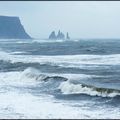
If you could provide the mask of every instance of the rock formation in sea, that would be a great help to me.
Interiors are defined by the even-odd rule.
[[[49,34],[49,39],[56,39],[55,31],[52,31],[50,35]]]
[[[59,30],[57,35],[57,39],[65,39],[65,35]]]
[[[67,31],[66,38],[68,41],[70,39],[69,34]]]
[[[65,37],[64,33],[63,33],[59,30],[57,35],[56,36],[55,31],[52,31],[50,35],[49,34],[49,39],[56,39],[54,40],[61,39],[65,39]]]
[[[19,17],[4,16],[0,16],[0,39],[32,39],[26,32],[23,26],[20,21]]]

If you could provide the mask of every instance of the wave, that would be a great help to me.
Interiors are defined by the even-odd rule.
[[[45,83],[46,81],[48,86],[45,86],[49,88],[44,88],[44,86],[42,86],[42,90],[43,88],[48,90],[48,89],[50,90],[54,88],[54,90],[58,89],[64,94],[86,94],[92,96],[110,97],[114,97],[120,95],[120,90],[116,89],[108,88],[103,88],[91,85],[80,83],[86,80],[88,80],[92,78],[93,77],[92,75],[76,74],[63,74],[47,73],[42,73],[38,70],[33,68],[29,68],[25,70],[24,70],[22,74],[23,79],[25,77],[26,77],[30,79],[34,79],[34,81],[43,81]]]
[[[24,89],[27,90],[32,91],[30,92],[34,91],[35,93],[39,93],[37,92],[44,94],[42,93],[53,94],[61,94],[61,93],[58,88],[61,83],[65,81],[70,80],[72,81],[73,80],[87,79],[89,76],[83,74],[82,76],[82,74],[76,75],[78,74],[61,74],[57,73],[59,74],[53,73],[43,73],[39,70],[31,67],[28,68],[23,71],[15,72],[0,72],[0,81],[1,79],[0,83],[2,86],[6,86],[5,89],[6,89],[7,87],[8,91],[5,90],[5,92],[9,92],[10,90],[14,91],[15,90],[20,90],[20,91]],[[4,92],[3,91],[3,90],[1,91],[1,89],[0,87],[0,92],[1,92]]]
[[[57,43],[61,42],[59,43],[68,42],[78,42],[82,40],[78,39],[74,39],[68,40],[63,39],[55,40],[42,39],[41,39],[36,39],[31,41],[34,43],[34,42],[39,43]]]
[[[12,63],[22,62],[23,63],[37,63],[44,64],[55,65],[63,67],[63,66],[66,67],[75,67],[79,68],[83,66],[84,67],[88,67],[86,68],[93,67],[100,67],[102,65],[120,65],[120,54],[106,55],[68,55],[52,56],[48,56],[32,55],[17,55],[12,53],[8,53],[6,52],[0,51],[0,60],[8,61]]]
[[[34,68],[28,67],[30,68],[28,68],[23,71],[21,76],[24,77],[31,78],[29,79],[34,79],[36,81],[44,81],[45,82],[51,79],[58,80],[56,79],[61,79],[61,81],[64,81],[69,80],[65,77],[62,77],[65,75],[61,76],[57,74],[56,74],[42,73],[38,70]]]
[[[37,84],[39,82],[46,82],[50,80],[59,81],[57,80],[63,81],[67,81],[65,80],[69,79],[64,76],[69,76],[69,74],[64,74],[63,76],[58,74],[46,73],[42,73],[40,70],[33,68],[30,67],[24,70],[25,71],[13,72],[0,72],[0,75],[1,83],[8,85],[6,84],[10,84],[12,85],[13,83],[18,84],[28,84],[29,86],[29,83],[35,85],[33,84]]]
[[[73,80],[77,80],[75,81],[80,80],[87,79],[91,76],[87,75],[81,74],[61,74],[57,73],[59,74],[55,73],[43,73],[39,70],[31,67],[28,67],[28,68],[22,71],[16,72],[0,72],[0,77],[1,81],[0,83],[6,85],[28,85],[26,86],[31,85],[36,85],[42,83],[52,82],[53,84],[53,88],[54,86],[55,81],[56,83],[58,82],[60,83],[68,80],[72,81]]]
[[[104,88],[98,87],[94,85],[88,85],[87,82],[83,82],[90,79],[92,79],[93,76],[92,75],[78,74],[67,74],[47,73],[43,73],[39,70],[34,68],[29,67],[23,71],[17,72],[1,72],[0,75],[1,82],[0,83],[4,85],[15,86],[32,86],[41,85],[37,87],[39,87],[39,90],[44,90],[50,92],[51,92],[54,90],[61,90],[59,91],[63,94],[86,94],[92,96],[110,97],[114,97],[120,95],[120,90],[116,89],[108,88]]]
[[[59,39],[61,40],[46,40],[48,39],[44,40],[37,40],[39,39],[31,41],[34,43],[53,43],[62,42],[66,42],[68,40]]]
[[[11,55],[23,54],[24,54],[28,53],[24,51],[25,52],[21,51],[14,51],[16,52],[11,52]]]
[[[63,94],[86,94],[91,96],[95,96],[108,97],[114,97],[120,95],[120,90],[108,88],[100,88],[95,86],[83,84],[74,84],[68,81],[64,82],[62,82],[59,87],[59,88]]]

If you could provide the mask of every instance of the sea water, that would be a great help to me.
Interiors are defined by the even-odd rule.
[[[7,40],[1,39],[0,42],[0,118],[52,118],[60,119],[61,118],[97,118],[120,118],[120,40],[104,39],[93,39],[83,40],[79,39],[73,40],[45,40],[41,39],[31,40],[13,40],[15,39]]]

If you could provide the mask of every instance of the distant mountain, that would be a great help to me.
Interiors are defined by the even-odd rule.
[[[19,17],[15,17],[5,16],[0,16],[0,39],[32,39],[26,32],[23,26],[20,21]]]

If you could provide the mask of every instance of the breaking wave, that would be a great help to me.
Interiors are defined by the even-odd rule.
[[[89,85],[81,83],[81,79],[82,81],[91,79],[92,77],[91,75],[77,74],[65,74],[47,73],[43,73],[39,70],[34,68],[28,68],[23,71],[17,72],[6,72],[2,73],[1,71],[0,76],[1,82],[6,85],[13,85],[17,86],[19,85],[34,86],[43,83],[41,86],[43,86],[38,90],[43,89],[48,91],[51,90],[61,90],[59,91],[63,94],[86,94],[92,96],[110,97],[114,97],[120,95],[120,90],[109,88],[102,88],[91,85]]]
[[[42,73],[38,70],[34,68],[29,68],[31,67],[28,68],[23,71],[21,76],[24,77],[31,78],[29,79],[34,79],[36,81],[44,81],[45,82],[49,80],[50,79],[61,79],[61,81],[65,81],[68,79],[62,76],[56,75],[52,74],[54,75],[46,73]]]
[[[68,81],[61,83],[59,87],[59,88],[63,94],[86,94],[91,96],[95,96],[108,97],[114,97],[120,95],[120,90],[107,88],[99,88],[91,85],[81,84],[75,84],[71,83]]]
[[[88,80],[92,78],[93,77],[92,75],[78,74],[63,74],[47,73],[42,73],[38,70],[33,68],[28,68],[22,72],[22,78],[29,79],[27,78],[32,79],[35,81],[41,82],[41,81],[48,84],[48,88],[47,86],[46,89],[53,90],[50,88],[60,89],[60,90],[62,93],[63,94],[86,94],[92,96],[110,97],[114,97],[120,95],[120,90],[116,89],[108,88],[103,88],[91,85],[89,85],[81,83],[81,81]],[[42,86],[44,87],[43,83]]]
[[[9,85],[35,85],[41,82],[46,82],[52,79],[54,80],[58,80],[58,79],[62,81],[66,81],[68,79],[66,78],[58,75],[52,74],[54,75],[46,73],[42,73],[37,69],[29,67],[30,68],[25,69],[24,71],[14,72],[1,72],[0,75],[1,84],[4,83],[2,84]]]
[[[19,55],[21,54],[17,55],[16,53],[11,53],[0,51],[0,60],[6,61],[12,63],[34,63],[45,64],[54,66],[67,67],[74,67],[78,68],[85,67],[87,68],[92,67],[103,67],[102,65],[104,65],[104,67],[108,67],[106,66],[108,65],[120,65],[120,54],[104,55],[64,55],[52,56],[48,56],[34,55],[36,56],[30,55]]]

